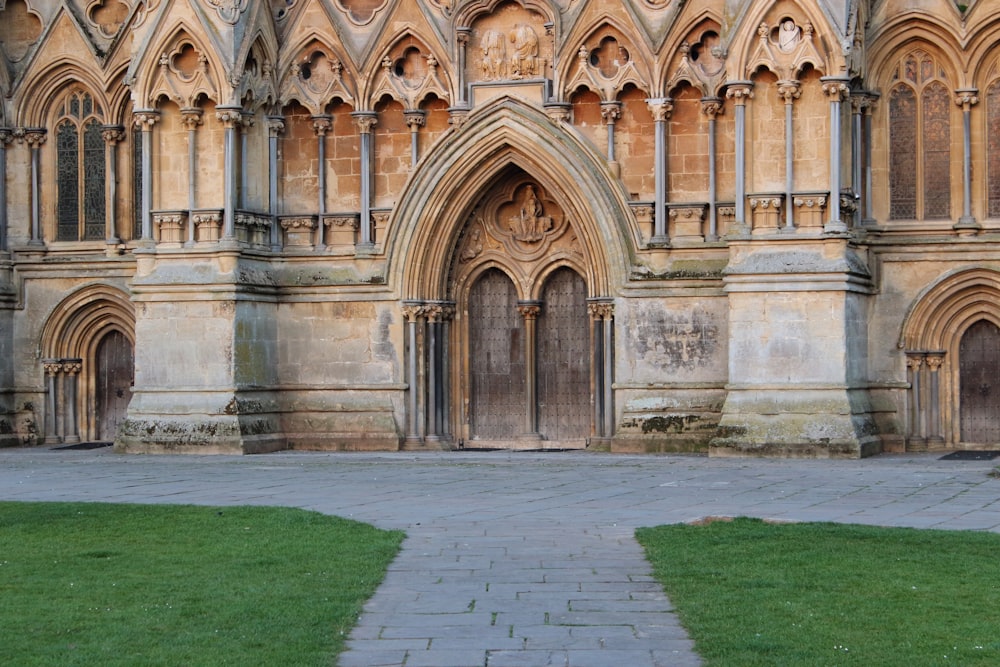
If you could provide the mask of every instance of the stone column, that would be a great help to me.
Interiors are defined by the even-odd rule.
[[[612,437],[614,429],[613,388],[613,325],[614,303],[609,299],[593,299],[588,304],[588,309],[594,328],[594,345],[595,349],[594,362],[594,428],[597,435],[606,440]]]
[[[224,195],[222,243],[234,243],[236,238],[235,227],[235,215],[237,190],[236,175],[236,128],[242,121],[242,108],[238,106],[217,106],[216,118],[224,124]]]
[[[467,27],[458,27],[456,30],[456,40],[458,48],[458,108],[468,108],[466,71],[467,55],[467,48],[471,33],[471,28]]]
[[[9,239],[7,205],[7,147],[13,139],[13,132],[8,128],[4,128],[0,127],[0,253],[6,253],[9,249]]]
[[[44,433],[43,444],[52,444],[61,442],[57,429],[57,414],[60,408],[57,390],[57,377],[62,371],[62,363],[56,359],[43,359],[42,361],[47,380]]]
[[[420,435],[419,403],[419,380],[418,361],[420,357],[418,344],[417,325],[423,314],[423,304],[419,301],[403,301],[402,312],[407,324],[407,341],[408,345],[407,368],[408,400],[407,431],[405,444],[420,445],[423,441]]]
[[[648,244],[663,248],[669,244],[666,228],[667,170],[668,161],[667,146],[667,124],[673,108],[672,100],[668,98],[647,99],[647,104],[652,114],[654,122],[654,205],[653,210],[654,232]]]
[[[152,128],[160,119],[160,112],[150,109],[144,109],[134,112],[133,119],[136,126],[140,129],[141,137],[142,162],[141,169],[141,228],[140,239],[142,244],[146,246],[152,245],[152,208],[153,204],[152,179]]]
[[[317,147],[318,161],[317,170],[318,192],[318,215],[319,219],[316,233],[315,248],[322,251],[325,247],[324,232],[324,217],[326,213],[326,185],[327,181],[326,166],[325,136],[332,127],[332,117],[328,115],[313,115],[313,126],[317,139]]]
[[[63,443],[76,443],[80,442],[77,414],[77,380],[82,367],[82,359],[63,359],[62,368],[64,375],[64,432]]]
[[[278,216],[281,212],[278,194],[278,143],[279,135],[283,133],[285,128],[283,116],[269,116],[267,120],[269,137],[268,152],[269,211],[271,218],[270,244],[272,252],[279,252],[281,248],[278,220]]]
[[[415,167],[419,158],[419,140],[418,142],[419,129],[425,125],[426,119],[426,112],[419,110],[405,110],[404,115],[405,121],[411,132],[411,169]]]
[[[746,176],[747,172],[746,163],[746,101],[753,97],[753,81],[735,81],[728,84],[726,94],[727,99],[733,99],[735,106],[735,208],[734,224],[735,230],[731,230],[730,235],[739,236],[747,235],[749,231],[746,220]]]
[[[944,442],[941,425],[940,376],[939,370],[944,360],[945,351],[931,351],[926,354],[925,359],[929,375],[928,399],[929,407],[927,440],[929,447],[938,447],[943,446]]]
[[[197,128],[203,124],[203,110],[199,108],[186,108],[181,110],[181,122],[188,132],[188,207],[189,213],[188,218],[187,241],[188,246],[195,244],[195,230],[192,212],[196,209],[197,154]]]
[[[538,428],[537,387],[537,371],[536,367],[537,349],[537,318],[541,310],[541,304],[536,301],[519,301],[517,305],[518,311],[524,319],[525,329],[524,354],[525,374],[525,418],[523,439],[540,439]]]
[[[236,126],[240,136],[240,148],[239,157],[237,161],[240,173],[239,184],[239,190],[237,198],[239,210],[248,208],[247,198],[249,170],[247,168],[249,151],[248,148],[249,134],[255,124],[255,118],[252,112],[242,110],[239,124]]]
[[[864,140],[864,133],[863,119],[864,109],[867,104],[867,96],[861,91],[852,91],[849,99],[851,106],[851,188],[861,196],[864,196],[863,180]],[[856,223],[863,215],[863,205],[856,210]]]
[[[796,80],[784,80],[776,82],[779,95],[784,100],[785,117],[785,202],[791,202],[794,189],[794,149],[793,102],[801,96],[801,83]],[[794,231],[793,206],[785,206],[785,231],[789,232]]]
[[[908,426],[907,451],[926,451],[926,440],[924,435],[923,418],[923,400],[921,388],[921,370],[924,360],[924,354],[920,352],[908,352],[906,360],[910,390],[908,394]]]
[[[372,181],[374,156],[373,151],[373,129],[377,122],[377,114],[372,111],[361,111],[350,114],[354,117],[360,133],[360,171],[361,178],[360,191],[360,236],[357,250],[363,253],[367,253],[373,251],[371,210],[372,200]]]
[[[830,187],[831,192],[828,209],[830,217],[823,231],[829,234],[841,234],[846,233],[848,229],[847,225],[841,218],[841,209],[840,196],[842,187],[841,176],[841,103],[845,95],[849,92],[848,79],[841,77],[821,77],[824,92],[830,101]]]
[[[104,125],[102,129],[102,137],[105,141],[107,173],[105,197],[106,205],[106,243],[110,246],[121,243],[117,233],[117,205],[118,201],[117,192],[118,169],[117,164],[117,145],[126,138],[123,126],[115,125]]]
[[[977,233],[980,228],[972,214],[971,203],[972,199],[971,194],[972,169],[971,162],[971,108],[979,102],[977,88],[957,89],[955,102],[962,109],[963,115],[963,213],[958,222],[954,227],[960,235]]]
[[[428,405],[427,416],[428,420],[426,442],[437,442],[441,440],[441,424],[442,410],[440,404],[440,384],[441,380],[439,364],[439,346],[440,324],[443,313],[443,305],[434,303],[427,305],[422,309],[427,319],[427,401]]]
[[[622,103],[616,101],[604,102],[603,100],[600,104],[601,115],[606,125],[607,131],[607,159],[609,164],[613,165],[613,169],[617,166],[617,162],[615,152],[614,131],[615,123],[621,116]]]
[[[27,128],[22,139],[29,145],[31,152],[31,237],[28,243],[29,246],[39,246],[44,245],[41,232],[41,194],[40,171],[40,149],[46,140],[46,130],[42,128]]]
[[[723,113],[723,99],[716,97],[706,97],[701,100],[702,113],[708,118],[709,127],[708,132],[709,183],[708,188],[709,210],[709,228],[706,237],[706,241],[718,241],[717,188],[716,139],[716,117]]]
[[[873,116],[875,105],[879,95],[875,93],[867,93],[868,102],[864,108],[863,130],[864,134],[864,146],[863,191],[864,203],[862,215],[862,220],[867,224],[874,224],[872,192],[872,158]]]

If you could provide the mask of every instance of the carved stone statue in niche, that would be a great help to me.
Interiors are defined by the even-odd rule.
[[[786,53],[791,53],[796,47],[801,39],[801,30],[792,19],[786,19],[782,22],[778,32],[778,47],[781,52]]]
[[[535,243],[542,240],[544,234],[553,227],[553,219],[544,215],[544,211],[541,203],[537,196],[533,185],[528,185],[525,190],[518,214],[511,217],[508,222],[509,227],[515,239],[522,242]]]
[[[511,78],[515,79],[528,78],[534,76],[538,73],[538,37],[530,26],[523,24],[518,24],[509,32],[509,40],[513,45],[509,63],[509,70]]]
[[[482,58],[481,67],[483,78],[489,80],[502,79],[506,77],[506,48],[504,35],[496,30],[488,30],[483,33],[481,44]]]

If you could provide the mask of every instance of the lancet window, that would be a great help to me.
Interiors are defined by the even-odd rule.
[[[938,220],[951,218],[951,126],[952,98],[944,70],[932,55],[918,50],[905,57],[894,74],[888,105],[890,138],[889,153],[890,220]]]
[[[987,174],[988,182],[988,218],[1000,218],[1000,79],[988,86],[986,97],[986,110],[988,126],[986,136],[987,140],[988,162]]]
[[[67,96],[56,125],[57,155],[57,220],[56,239],[60,241],[99,240],[105,238],[106,210],[105,188],[106,172],[105,142],[102,136],[103,121],[101,108],[87,92],[75,91]]]

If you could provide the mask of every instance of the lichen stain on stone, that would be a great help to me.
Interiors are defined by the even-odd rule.
[[[718,347],[719,328],[706,313],[700,311],[682,312],[670,312],[651,307],[640,317],[636,318],[635,333],[635,350],[648,362],[668,370],[691,370],[711,363]]]
[[[698,416],[692,415],[667,415],[665,416],[657,416],[642,420],[641,430],[643,434],[656,433],[667,433],[672,430],[677,433],[681,433],[688,429],[691,424],[699,420]]]

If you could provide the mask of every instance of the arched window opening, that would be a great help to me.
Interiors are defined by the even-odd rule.
[[[951,218],[951,98],[944,71],[931,55],[918,50],[903,59],[893,77],[893,85],[889,95],[889,158],[890,220],[938,220]]]
[[[106,156],[101,108],[87,92],[75,91],[67,97],[57,124],[57,200],[56,241],[100,240],[105,238],[106,212],[105,183],[106,179]]]

